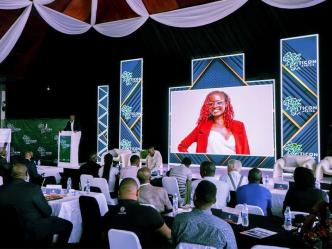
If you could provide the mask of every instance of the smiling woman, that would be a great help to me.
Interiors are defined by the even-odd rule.
[[[233,119],[234,114],[232,105],[229,97],[224,91],[211,91],[206,97],[202,107],[201,108],[196,128],[185,138],[181,141],[178,147],[179,152],[188,152],[188,147],[195,142],[197,143],[196,152],[198,153],[221,154],[227,155],[238,154],[250,154],[250,151],[248,143],[244,124],[241,122]]]

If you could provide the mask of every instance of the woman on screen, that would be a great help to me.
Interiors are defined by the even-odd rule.
[[[220,154],[226,155],[239,154],[250,154],[244,123],[233,119],[234,114],[232,105],[231,104],[229,96],[223,91],[212,91],[207,96],[201,109],[196,128],[186,137],[182,140],[178,146],[179,152],[188,152],[188,148],[195,142],[197,143],[196,151],[197,153]]]

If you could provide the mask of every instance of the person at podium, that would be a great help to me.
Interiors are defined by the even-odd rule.
[[[71,131],[76,132],[81,131],[81,128],[79,122],[75,119],[75,115],[71,113],[70,118],[66,125],[64,129],[64,131]]]

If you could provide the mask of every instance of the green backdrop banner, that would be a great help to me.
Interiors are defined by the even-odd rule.
[[[41,160],[41,164],[46,165],[52,165],[57,164],[58,150],[58,132],[64,129],[67,119],[31,119],[27,120],[19,119],[6,119],[6,127],[12,129],[11,156],[24,156],[25,151],[29,150],[33,151],[34,155],[34,160]]]

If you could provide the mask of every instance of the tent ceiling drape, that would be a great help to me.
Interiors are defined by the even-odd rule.
[[[202,26],[219,20],[236,11],[249,0],[136,0],[83,0],[36,0],[32,1],[26,0],[0,0],[0,63],[5,59],[13,48],[20,37],[30,15],[33,6],[38,13],[48,25],[60,32],[72,35],[85,33],[92,28],[104,35],[111,37],[121,37],[126,36],[134,32],[143,25],[148,18],[169,26],[185,28]],[[326,0],[261,0],[261,1],[274,7],[291,9],[311,7]]]

